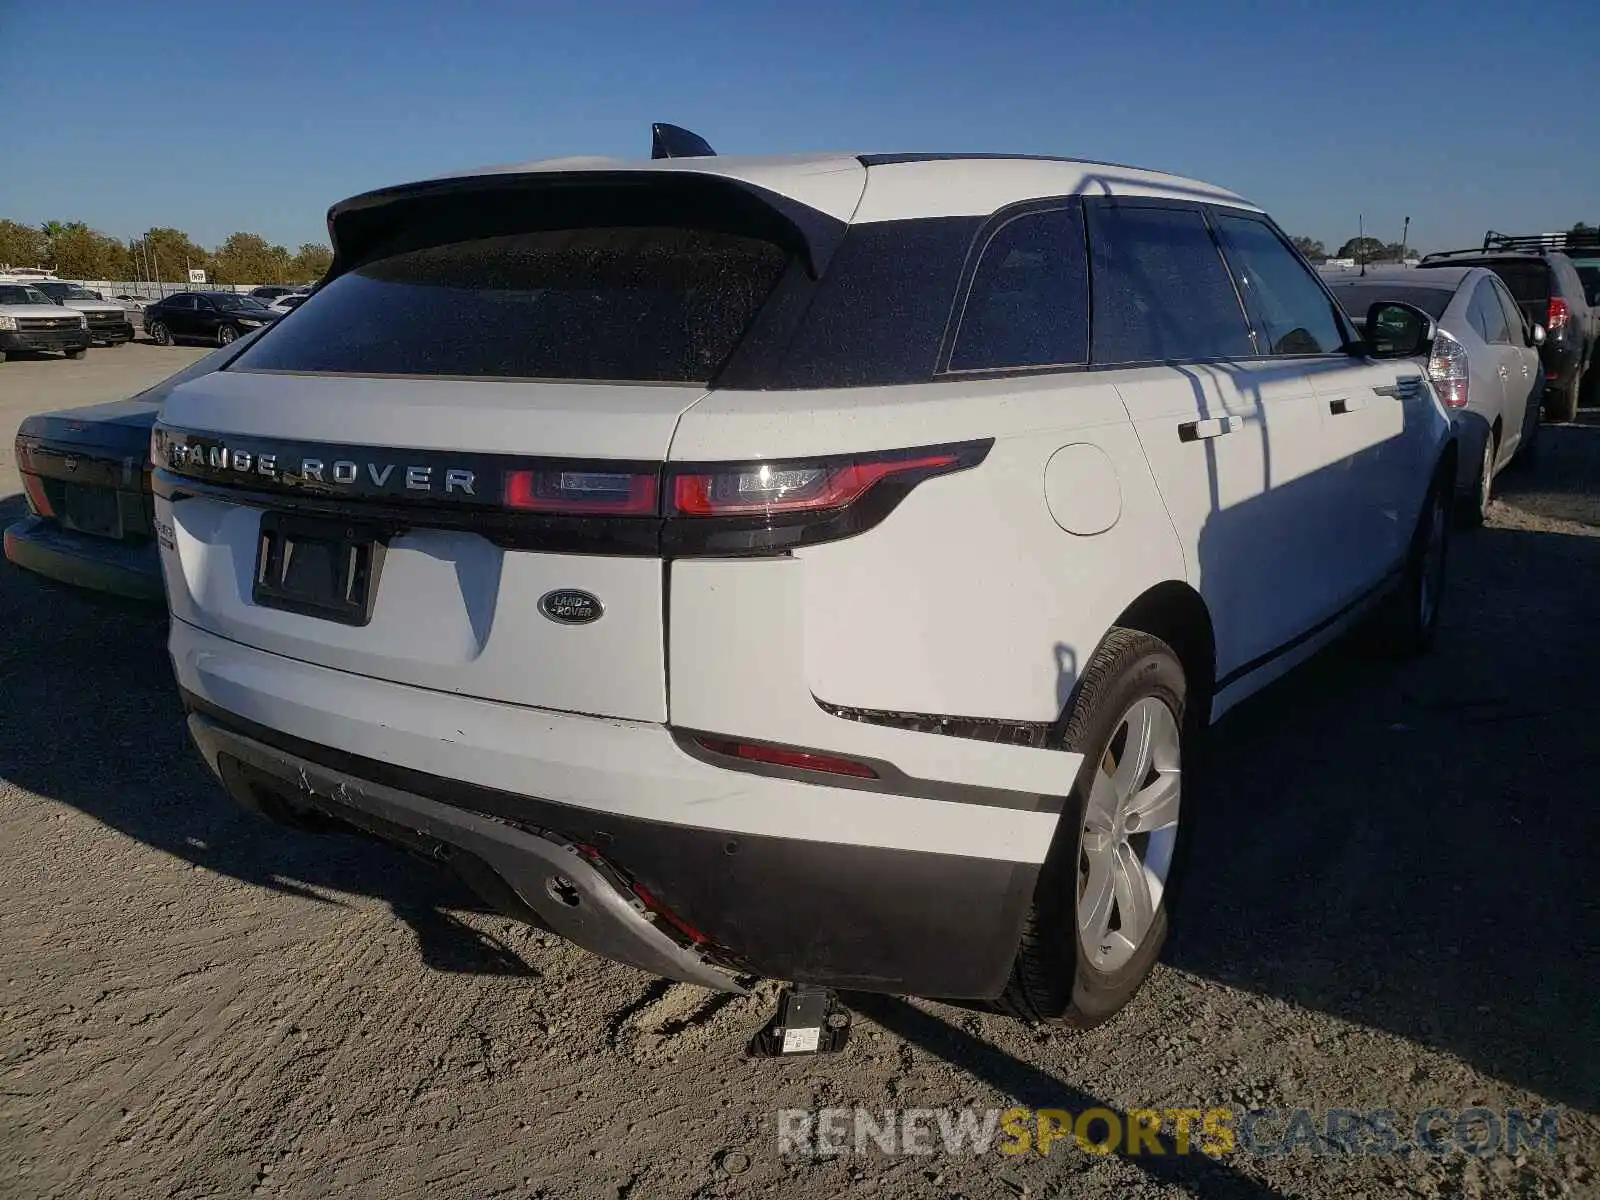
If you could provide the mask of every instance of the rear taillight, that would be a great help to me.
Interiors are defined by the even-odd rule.
[[[693,517],[766,515],[835,509],[857,500],[878,482],[891,476],[915,474],[918,479],[957,467],[959,459],[955,453],[947,452],[907,458],[876,458],[821,465],[783,464],[754,464],[674,475],[671,496],[672,514]]]
[[[55,515],[40,476],[26,473],[21,476],[29,508],[37,515],[44,517],[54,517]]]
[[[619,472],[554,468],[506,471],[503,501],[506,508],[519,511],[572,515],[609,516],[648,516],[657,514],[658,477],[655,472]]]
[[[1468,363],[1466,351],[1462,344],[1448,334],[1441,331],[1436,334],[1428,366],[1429,377],[1443,404],[1452,409],[1465,408],[1468,402]]]
[[[1557,297],[1552,297],[1549,302],[1546,326],[1547,332],[1552,333],[1564,327],[1570,318],[1570,307],[1564,299]]]
[[[800,770],[867,779],[878,779],[877,771],[866,764],[845,758],[754,743],[698,736],[695,741],[702,748],[716,754],[745,761]]]

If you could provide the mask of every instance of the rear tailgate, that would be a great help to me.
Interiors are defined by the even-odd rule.
[[[643,541],[626,553],[557,553],[519,548],[519,539],[480,532],[503,493],[507,446],[535,450],[541,458],[658,463],[664,459],[678,416],[704,394],[704,388],[308,377],[225,371],[172,394],[162,418],[211,462],[218,451],[227,465],[187,467],[193,494],[174,493],[170,508],[170,546],[163,555],[174,617],[257,648],[372,677],[500,701],[644,720],[666,719],[662,561]],[[263,523],[281,513],[334,520],[330,533],[377,531],[385,546],[366,624],[352,624],[262,603],[255,584],[263,556]],[[604,606],[603,621],[569,626],[540,614],[541,598],[571,588],[587,592]],[[589,552],[603,543],[603,521],[572,549]],[[309,464],[322,475],[322,490],[300,473]]]
[[[28,485],[41,512],[73,531],[111,538],[148,537],[151,533],[145,490],[147,451],[158,404],[137,399],[27,417],[19,428],[17,438],[19,469],[38,480]]]
[[[720,180],[633,180],[563,183],[549,194],[520,180],[509,193],[491,180],[461,196],[401,196],[396,210],[357,203],[345,238],[335,209],[335,275],[229,368],[173,391],[155,433],[158,531],[173,618],[263,650],[374,678],[503,702],[634,720],[667,719],[661,475],[680,415],[699,400],[806,246],[763,200]]]

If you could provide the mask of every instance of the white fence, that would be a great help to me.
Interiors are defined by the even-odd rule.
[[[146,299],[153,299],[185,291],[203,291],[245,293],[260,285],[254,283],[234,284],[208,284],[162,283],[138,281],[74,280],[86,288],[100,293],[109,299],[123,295]]]

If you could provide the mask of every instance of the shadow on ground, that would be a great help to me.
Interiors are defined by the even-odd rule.
[[[1456,539],[1440,644],[1426,662],[1391,667],[1334,651],[1231,715],[1218,727],[1195,840],[1189,888],[1167,959],[1182,969],[1449,1051],[1486,1073],[1573,1107],[1600,1109],[1600,899],[1592,880],[1600,855],[1600,805],[1593,781],[1600,773],[1600,650],[1594,597],[1600,594],[1600,537],[1490,528]]]
[[[323,903],[337,902],[318,891],[368,894],[383,899],[414,929],[424,961],[439,971],[527,975],[531,969],[512,951],[453,916],[449,910],[482,909],[476,898],[451,875],[381,844],[341,834],[312,835],[281,829],[234,806],[188,741],[165,647],[166,616],[163,610],[78,592],[40,580],[0,560],[0,778],[34,793],[74,806],[110,827],[193,864],[249,883]],[[0,528],[24,515],[21,497],[0,498]]]

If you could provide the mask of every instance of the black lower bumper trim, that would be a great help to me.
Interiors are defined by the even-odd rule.
[[[489,817],[505,831],[536,829],[593,849],[683,922],[700,931],[742,967],[760,976],[836,987],[934,997],[978,999],[999,995],[1009,974],[1038,871],[1037,865],[883,848],[842,845],[696,828],[609,814],[437,777],[309,743],[244,720],[186,693],[185,705],[204,722],[201,727],[247,739],[282,765],[276,776],[293,788],[302,764],[312,764],[352,782],[342,802],[354,811],[373,812],[356,785],[372,784],[466,818]],[[439,841],[452,843],[448,822],[441,818]]]
[[[88,348],[92,344],[89,330],[80,328],[71,330],[59,331],[48,330],[36,331],[30,330],[0,333],[0,352],[11,353],[32,351],[37,352],[58,352]]]
[[[248,804],[256,800],[248,792],[262,786],[296,790],[310,806],[375,835],[444,860],[462,854],[496,874],[549,929],[598,954],[672,979],[724,990],[743,991],[732,977],[680,946],[646,917],[642,904],[624,894],[571,844],[289,756],[225,729],[197,713],[189,718],[190,732],[209,759],[217,761],[219,775],[230,792]]]

